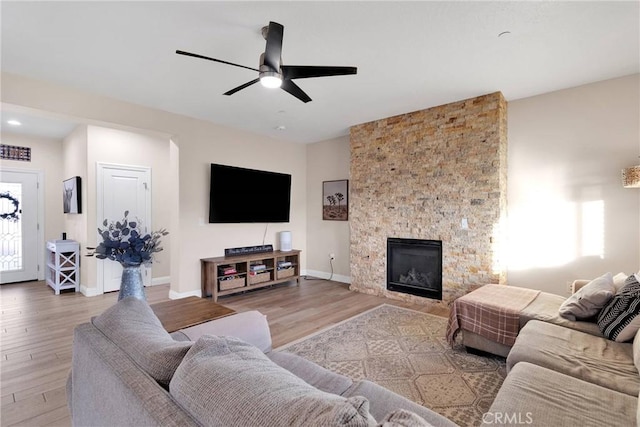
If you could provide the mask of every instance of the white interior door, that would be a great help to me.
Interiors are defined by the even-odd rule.
[[[10,171],[2,170],[0,174],[0,237],[0,284],[34,280],[38,279],[38,255],[45,249],[38,247],[38,173]]]
[[[101,228],[104,219],[111,221],[122,219],[125,211],[129,211],[128,219],[137,219],[143,227],[143,232],[149,232],[151,221],[151,168],[121,165],[98,164],[97,178],[98,186],[98,224]],[[122,266],[116,262],[105,260],[98,263],[98,290],[102,281],[103,292],[119,291],[122,272]],[[143,279],[146,287],[151,283],[151,273],[150,268],[143,268]]]

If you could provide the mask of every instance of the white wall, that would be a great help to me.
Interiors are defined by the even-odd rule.
[[[336,257],[333,266],[334,280],[350,283],[350,262],[349,221],[332,221],[322,220],[322,181],[349,179],[350,161],[350,145],[349,136],[342,137],[307,145],[307,183],[306,187],[307,197],[307,271],[309,275],[326,278],[330,276],[331,268],[328,255],[332,252]]]
[[[638,163],[640,151],[640,77],[636,75],[615,79],[509,102],[508,109],[509,172],[508,181],[509,240],[508,247],[508,281],[511,285],[534,288],[563,295],[567,294],[567,283],[576,278],[594,278],[608,271],[632,273],[640,269],[640,190],[622,188],[621,169]]]
[[[577,277],[594,277],[608,271],[637,271],[640,263],[640,197],[638,190],[621,188],[620,169],[638,163],[640,126],[639,76],[635,75],[510,102],[508,108],[509,146],[509,214],[510,230],[508,280],[511,285],[530,287],[565,295],[567,282]],[[171,216],[171,290],[173,296],[198,294],[200,289],[200,258],[221,255],[225,247],[261,244],[265,224],[225,225],[207,223],[209,164],[214,162],[293,174],[291,224],[269,225],[266,243],[277,245],[277,231],[292,230],[294,247],[302,250],[302,269],[328,272],[327,253],[336,252],[336,274],[349,276],[348,265],[342,264],[349,249],[347,224],[320,220],[321,180],[348,178],[348,152],[347,137],[306,146],[288,143],[157,110],[131,104],[9,74],[2,73],[3,103],[46,111],[94,124],[145,129],[169,135],[176,144],[170,147],[170,165],[179,165],[179,191],[179,204],[174,204]]]
[[[151,182],[152,223],[147,225],[153,230],[164,228],[169,229],[170,223],[170,212],[173,201],[173,195],[168,189],[171,178],[171,170],[169,160],[169,139],[157,136],[95,126],[88,126],[88,185],[93,190],[89,192],[87,216],[88,226],[88,246],[98,245],[97,234],[92,232],[98,227],[96,190],[96,166],[98,162],[124,165],[149,167],[152,171]],[[164,251],[157,253],[152,268],[152,278],[167,278],[170,274],[170,239],[165,237],[162,241]],[[85,263],[87,267],[93,267],[89,273],[91,277],[95,277],[95,259],[90,259]]]
[[[224,255],[224,248],[261,244],[266,224],[208,224],[208,191],[210,162],[292,174],[291,223],[269,225],[265,243],[277,244],[277,232],[285,230],[292,231],[294,248],[303,250],[301,257],[302,270],[306,268],[306,175],[306,149],[304,145],[291,143],[229,128],[171,113],[128,103],[8,73],[2,73],[2,102],[16,108],[28,108],[44,111],[94,125],[147,130],[168,135],[175,144],[170,150],[170,164],[179,164],[179,203],[174,203],[170,229],[171,261],[171,295],[175,297],[201,293],[200,258]],[[177,221],[178,230],[173,228]]]
[[[87,126],[81,125],[76,128],[71,134],[64,138],[62,151],[63,159],[62,163],[63,179],[71,178],[75,176],[79,176],[81,180],[81,213],[77,214],[64,214],[64,230],[67,234],[67,238],[78,241],[80,245],[80,252],[83,256],[80,265],[80,285],[82,292],[86,292],[87,287],[92,287],[95,282],[95,278],[89,275],[91,270],[86,268],[94,262],[91,258],[84,257],[87,238],[87,232],[88,188],[89,184],[87,172],[87,157],[88,143]]]

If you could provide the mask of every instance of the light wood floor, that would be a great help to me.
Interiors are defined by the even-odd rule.
[[[0,425],[4,427],[17,425],[32,426],[70,426],[71,422],[66,403],[65,383],[71,364],[73,329],[76,325],[89,321],[91,317],[99,314],[117,301],[117,292],[94,297],[85,297],[79,293],[63,293],[57,296],[44,282],[29,282],[0,286],[0,350],[0,392],[1,396]],[[267,315],[271,329],[274,348],[339,322],[383,303],[393,304],[443,316],[447,315],[447,309],[413,305],[349,291],[347,285],[334,282],[301,279],[300,287],[293,283],[222,298],[218,302],[239,311],[258,310]],[[169,285],[146,288],[147,300],[152,303],[168,300]]]

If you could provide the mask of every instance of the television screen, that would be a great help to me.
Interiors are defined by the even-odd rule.
[[[281,222],[289,222],[290,212],[291,175],[287,174],[256,170],[216,164],[211,164],[209,223]]]

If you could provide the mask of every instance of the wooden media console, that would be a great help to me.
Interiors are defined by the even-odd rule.
[[[201,260],[202,297],[211,297],[215,303],[219,296],[229,295],[253,289],[261,288],[288,281],[295,280],[299,283],[300,271],[300,250],[292,250],[290,251],[278,251],[238,256],[206,258]]]

